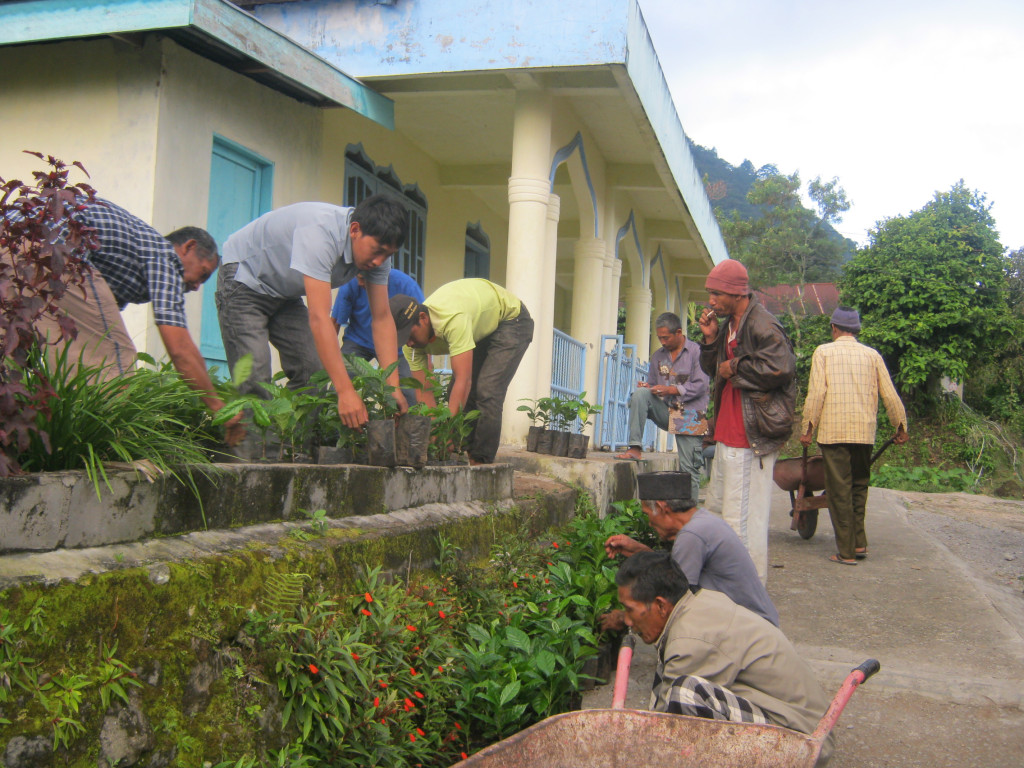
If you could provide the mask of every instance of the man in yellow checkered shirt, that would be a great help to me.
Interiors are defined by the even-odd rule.
[[[880,354],[874,349],[858,342],[856,336],[860,329],[860,317],[855,309],[838,306],[831,318],[832,342],[821,345],[813,353],[808,393],[804,404],[801,443],[810,446],[815,428],[823,457],[826,490],[838,552],[828,558],[836,563],[855,565],[868,554],[865,526],[865,511],[870,475],[871,454],[875,439],[878,399],[882,398],[889,420],[897,430],[895,442],[901,445],[908,440],[906,413]]]

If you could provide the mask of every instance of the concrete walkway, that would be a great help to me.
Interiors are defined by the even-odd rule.
[[[925,531],[911,524],[901,498],[893,492],[872,488],[868,509],[869,558],[853,568],[828,562],[835,545],[827,512],[823,510],[816,535],[807,542],[788,529],[789,495],[779,491],[773,500],[768,589],[780,612],[782,628],[809,662],[830,694],[836,690],[849,670],[870,656],[879,660],[883,670],[857,691],[837,725],[839,745],[831,767],[875,766],[922,767],[957,766],[1019,767],[1024,765],[1024,627],[1017,612],[1003,610],[990,598],[984,581],[963,561]],[[645,708],[655,660],[650,648],[641,643],[632,669],[627,706]],[[610,706],[611,685],[597,688],[583,698],[585,707]]]

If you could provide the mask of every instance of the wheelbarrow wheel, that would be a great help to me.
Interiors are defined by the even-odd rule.
[[[801,538],[805,540],[809,540],[815,534],[818,520],[818,510],[810,510],[799,513],[797,530]]]

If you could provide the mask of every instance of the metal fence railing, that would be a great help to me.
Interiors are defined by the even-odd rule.
[[[629,399],[638,382],[647,379],[648,363],[639,361],[636,344],[625,344],[622,335],[601,335],[601,358],[598,400],[603,409],[599,419],[598,444],[602,449],[615,450],[628,447],[629,413]],[[653,449],[659,433],[653,422],[647,421],[642,442],[644,451]]]
[[[551,397],[565,399],[576,398],[584,394],[586,363],[586,346],[562,331],[554,328],[552,350]],[[563,427],[576,433],[580,431],[579,418]]]

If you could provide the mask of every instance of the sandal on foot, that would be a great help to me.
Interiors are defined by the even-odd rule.
[[[868,558],[868,552],[866,548],[863,550],[855,550],[855,560],[861,560]]]
[[[628,453],[614,454],[614,458],[618,460],[629,460],[633,461],[638,462],[642,460],[642,456],[635,456]]]
[[[838,554],[830,555],[828,559],[832,562],[840,564],[854,566],[858,564],[856,559],[846,560],[848,559],[842,559]]]

